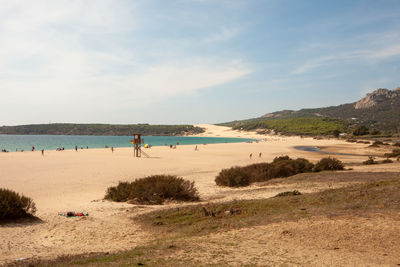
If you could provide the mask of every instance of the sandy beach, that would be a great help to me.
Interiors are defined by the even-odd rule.
[[[244,189],[233,189],[217,187],[214,181],[215,177],[221,169],[237,165],[245,165],[258,162],[270,161],[275,157],[281,155],[289,155],[294,158],[303,157],[315,162],[326,155],[295,150],[294,146],[340,147],[340,151],[363,154],[367,144],[353,144],[335,139],[327,140],[319,140],[308,138],[260,135],[254,132],[242,132],[234,131],[227,127],[208,125],[199,125],[208,129],[201,136],[241,137],[261,139],[259,142],[226,144],[198,145],[198,152],[194,145],[180,146],[173,150],[168,147],[153,147],[144,151],[151,157],[134,158],[132,148],[116,148],[113,153],[108,149],[100,149],[57,151],[46,151],[43,157],[40,152],[0,153],[0,186],[14,190],[34,199],[38,210],[36,215],[41,221],[25,224],[6,224],[0,226],[0,264],[19,259],[37,257],[48,258],[66,254],[73,254],[91,252],[110,252],[128,249],[147,242],[151,237],[132,223],[131,217],[150,210],[164,208],[175,204],[160,206],[137,206],[124,203],[114,203],[103,200],[107,187],[115,185],[120,181],[127,181],[155,174],[173,174],[194,181],[199,191],[202,201],[222,201],[234,199],[245,199],[270,197],[283,190],[280,186],[270,187],[251,186]],[[57,214],[68,211],[82,211],[90,213],[88,217],[80,218],[65,218]],[[367,158],[364,156],[334,156],[346,162],[361,162]],[[400,166],[396,163],[389,167],[384,167],[386,172],[390,168],[397,172]],[[356,170],[371,171],[372,167],[354,166]],[[304,188],[304,192],[315,190]],[[251,152],[254,158],[248,158]],[[261,151],[262,157],[257,157]]]

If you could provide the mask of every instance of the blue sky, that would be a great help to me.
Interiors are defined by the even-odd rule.
[[[179,124],[184,123],[214,123],[255,117],[278,110],[328,106],[356,101],[372,90],[382,87],[392,89],[400,85],[400,0],[372,1],[304,1],[209,0],[132,1],[109,0],[55,1],[16,1],[0,0],[0,125],[58,122]]]

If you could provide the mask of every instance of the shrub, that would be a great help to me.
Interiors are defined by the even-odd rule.
[[[376,164],[379,162],[376,162],[372,156],[369,156],[367,160],[362,163],[365,165],[369,165]]]
[[[242,167],[232,167],[228,169],[223,169],[218,175],[215,180],[216,184],[222,186],[237,187],[246,186],[250,184],[250,176],[248,171]]]
[[[293,160],[287,155],[283,156],[276,157],[274,158],[273,163],[275,163],[280,161]]]
[[[335,129],[332,133],[334,137],[338,138],[339,137],[341,132],[339,130]]]
[[[299,158],[295,160],[295,169],[296,169],[298,173],[312,172],[313,168],[314,168],[314,164],[310,162],[306,159],[302,158]]]
[[[335,158],[327,157],[329,158],[323,158],[318,162],[316,163],[314,169],[312,169],[316,172],[327,170],[343,170],[344,168],[343,163],[339,160]]]
[[[382,141],[374,141],[373,144],[372,144],[368,147],[380,147],[378,146],[383,145],[383,142]]]
[[[385,153],[384,156],[388,158],[396,157],[400,156],[400,149],[394,149],[393,148],[392,153]]]
[[[373,135],[378,135],[382,132],[378,131],[380,130],[375,129],[371,130],[370,134]]]
[[[281,156],[276,158],[270,163],[261,163],[253,164],[242,167],[236,167],[226,170],[221,171],[221,173],[217,176],[216,181],[217,185],[231,186],[234,187],[240,186],[244,186],[248,185],[253,182],[257,182],[266,181],[275,178],[286,177],[294,175],[299,173],[310,172],[313,170],[314,165],[310,162],[304,158],[292,159],[287,156]]]
[[[393,161],[388,158],[383,160],[382,161],[383,164],[388,163],[393,163]]]
[[[366,135],[369,134],[369,130],[366,126],[362,125],[359,126],[353,131],[353,135],[358,136]]]
[[[108,188],[105,198],[115,201],[127,201],[127,200],[138,203],[149,204],[161,204],[166,200],[193,201],[199,200],[198,192],[194,185],[194,182],[187,181],[180,177],[169,175],[153,175],[141,179],[137,179],[131,183],[121,182],[115,187]]]
[[[130,194],[132,190],[132,183],[126,182],[119,182],[119,184],[115,187],[109,187],[107,190],[105,198],[116,202],[123,202],[128,201]]]
[[[314,166],[314,165],[307,160],[303,158],[299,158],[295,160],[289,158],[288,156],[284,156],[284,157],[275,158],[273,162],[270,164],[270,168],[268,172],[268,178],[272,179],[273,178],[286,177],[294,175],[299,173],[310,172],[311,172]]]
[[[275,178],[286,177],[294,175],[297,173],[294,165],[294,161],[292,160],[281,160],[272,163],[268,172],[268,177],[271,178]]]
[[[26,217],[33,215],[36,211],[35,204],[31,198],[19,194],[11,190],[5,189],[0,188],[0,220],[15,219]]]
[[[280,197],[291,196],[302,195],[302,193],[297,190],[293,190],[295,191],[290,191],[282,192],[276,195],[275,197]]]
[[[249,175],[250,182],[259,182],[268,180],[269,178],[270,163],[255,163],[257,164],[253,164],[242,167],[245,172]]]

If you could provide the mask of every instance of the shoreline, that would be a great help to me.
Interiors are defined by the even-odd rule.
[[[46,143],[46,140],[30,141],[28,146],[27,141],[23,140],[23,144],[18,146],[20,147],[10,148],[10,145],[6,145],[2,144],[1,148],[6,150],[7,153],[16,152],[33,152],[31,147],[35,147],[35,151],[39,151],[43,149],[46,151],[56,151],[75,150],[75,146],[77,146],[77,150],[98,149],[107,149],[112,147],[117,148],[134,148],[129,142],[133,137],[131,136],[99,136],[61,135],[64,137],[78,137],[76,138],[82,137],[90,139],[93,138],[92,140],[77,140],[75,145],[73,141],[67,140],[58,140],[57,141],[51,140]],[[201,145],[208,144],[231,143],[258,142],[261,140],[247,137],[216,136],[200,136],[196,135],[186,136],[167,136],[142,136],[144,142],[141,147],[145,149],[144,145],[148,144],[152,147],[158,147],[174,145],[184,146],[187,145]],[[32,136],[42,138],[49,135],[17,135],[20,137],[26,137],[28,138]],[[96,140],[96,138],[107,138],[111,138],[108,140]],[[127,142],[121,142],[121,137],[127,140]],[[103,144],[98,144],[102,141],[105,143]],[[55,137],[59,135],[50,135]],[[13,135],[5,135],[9,137]],[[13,140],[11,140],[11,146],[12,145]],[[48,146],[51,148],[43,148]],[[61,144],[64,141],[66,144]],[[86,142],[83,144],[79,142]]]

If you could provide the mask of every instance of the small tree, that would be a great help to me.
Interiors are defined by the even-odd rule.
[[[353,131],[353,135],[358,136],[366,135],[369,134],[369,130],[366,126],[362,125],[359,126]]]
[[[340,131],[336,129],[336,130],[333,131],[333,133],[334,137],[338,138],[340,134]]]

